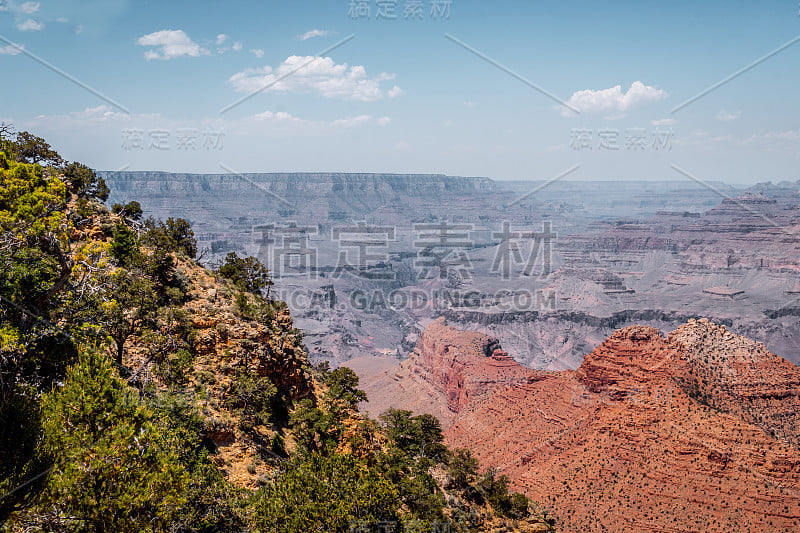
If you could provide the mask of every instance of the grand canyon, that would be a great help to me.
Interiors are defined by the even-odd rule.
[[[800,532],[800,40],[798,2],[559,2],[448,0],[315,0],[287,2],[0,0],[0,533],[783,533]]]
[[[648,326],[631,326],[618,330],[584,358],[578,370],[550,371],[533,370],[513,361],[494,337],[449,327],[441,317],[426,329],[408,360],[379,372],[359,368],[372,401],[364,408],[378,410],[401,407],[434,414],[447,423],[446,437],[451,444],[476,450],[483,463],[509,475],[515,486],[551,511],[564,531],[793,531],[800,523],[800,459],[797,406],[800,401],[800,369],[766,350],[764,346],[729,331],[725,326],[694,318],[666,336]]]
[[[603,195],[601,184],[556,183],[525,197],[537,185],[443,176],[315,175],[182,176],[127,172],[103,174],[121,202],[136,191],[146,211],[161,217],[180,216],[190,219],[211,263],[232,251],[260,257],[275,273],[274,293],[288,302],[312,361],[354,368],[369,399],[360,409],[375,417],[391,408],[431,414],[443,422],[447,444],[473,450],[484,465],[508,476],[514,489],[531,497],[565,531],[788,531],[800,526],[800,439],[797,412],[799,400],[800,282],[800,183],[765,183],[746,189],[703,188],[690,183],[626,182],[626,194]],[[447,263],[443,275],[424,276],[418,267],[421,256],[415,224],[447,224],[468,234],[464,247],[469,269]],[[304,249],[314,249],[315,263],[283,263],[279,229],[302,225]],[[359,244],[384,252],[357,264]],[[336,235],[345,229],[359,235],[347,244]],[[545,232],[553,237],[545,246],[535,240]],[[348,252],[351,269],[337,269]]]

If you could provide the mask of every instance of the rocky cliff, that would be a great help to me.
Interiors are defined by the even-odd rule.
[[[768,352],[765,347],[706,320],[691,320],[664,338],[657,329],[636,325],[617,331],[588,355],[577,371],[547,372],[530,370],[505,359],[493,338],[453,329],[438,320],[422,335],[413,356],[394,370],[394,381],[424,380],[453,413],[446,435],[450,444],[474,449],[483,464],[500,469],[512,479],[515,487],[555,512],[564,531],[790,531],[800,526],[800,451],[797,438],[798,367]]]
[[[433,385],[447,400],[447,407],[450,412],[457,413],[478,399],[491,393],[496,387],[513,383],[525,378],[529,371],[516,363],[500,347],[499,340],[479,333],[458,331],[447,327],[443,319],[438,319],[429,326],[420,338],[412,360],[411,370]]]

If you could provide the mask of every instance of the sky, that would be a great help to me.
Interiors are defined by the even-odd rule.
[[[66,159],[80,161],[100,170],[156,170],[176,172],[349,172],[436,173],[510,180],[719,180],[738,185],[800,179],[800,5],[797,1],[731,2],[705,1],[569,2],[450,0],[340,0],[266,1],[0,0],[0,120],[46,138]]]

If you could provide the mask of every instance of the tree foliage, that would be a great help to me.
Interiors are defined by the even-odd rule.
[[[330,373],[326,381],[328,389],[328,398],[339,407],[352,410],[356,409],[358,403],[366,400],[368,395],[362,390],[358,389],[359,379],[352,369],[345,367],[340,367]]]
[[[118,261],[121,266],[129,265],[136,257],[139,251],[138,241],[135,233],[123,223],[119,222],[115,226],[113,231],[110,251],[110,255]]]
[[[236,376],[227,390],[225,404],[240,416],[246,430],[255,426],[268,424],[271,413],[272,405],[277,396],[277,389],[270,379],[246,372],[240,372]]]
[[[380,416],[386,433],[399,453],[408,459],[421,458],[427,458],[435,462],[441,462],[445,460],[447,451],[442,443],[444,439],[440,422],[433,415],[425,414],[414,416],[410,411],[404,410],[390,409]]]
[[[73,263],[69,240],[70,225],[66,210],[66,187],[60,179],[45,175],[40,165],[15,162],[0,151],[0,310],[2,341],[0,348],[0,399],[5,400],[18,384],[28,378],[35,379],[42,374],[41,365],[53,363],[72,351],[67,348],[56,348],[65,341],[64,335],[49,322],[50,312],[58,296],[64,291],[72,274]]]
[[[232,281],[240,290],[250,292],[256,294],[260,294],[262,290],[266,289],[274,284],[270,277],[269,270],[257,259],[253,257],[240,258],[234,251],[227,254],[223,264],[218,268],[217,273],[221,276]]]
[[[451,479],[450,485],[454,488],[464,490],[475,480],[478,474],[479,463],[470,450],[461,448],[452,451],[448,466],[447,472]]]
[[[380,522],[398,521],[399,500],[395,487],[373,469],[369,469],[349,454],[335,454],[328,456],[314,453],[293,460],[286,465],[277,480],[261,489],[253,503],[256,531],[274,533],[294,533],[304,531],[349,531],[360,522],[374,525]]]
[[[311,452],[322,452],[334,448],[338,439],[338,429],[335,423],[335,418],[331,413],[324,411],[309,398],[300,400],[290,415],[289,425],[292,430],[293,435],[299,447],[303,450]]]
[[[143,215],[143,211],[141,205],[138,201],[132,201],[123,205],[118,203],[113,204],[112,209],[114,213],[132,220],[137,221],[141,219]]]
[[[42,499],[39,516],[52,526],[60,527],[72,523],[81,524],[77,529],[91,531],[167,531],[182,507],[186,505],[187,473],[178,456],[174,436],[160,429],[154,412],[139,400],[138,395],[119,378],[109,361],[96,350],[86,350],[76,365],[69,370],[64,386],[48,395],[43,404],[43,421],[46,446],[54,458],[55,466],[50,474]]]
[[[59,154],[42,138],[25,131],[16,134],[15,143],[16,159],[22,163],[39,164],[57,167],[63,165],[63,160]]]
[[[160,249],[178,253],[190,258],[195,258],[197,253],[197,246],[193,231],[189,222],[181,218],[175,218],[169,217],[166,222],[149,219],[146,223],[148,230],[144,237],[144,244]]]
[[[107,299],[101,305],[101,314],[98,318],[101,324],[113,340],[116,347],[116,364],[122,366],[125,342],[131,337],[153,327],[156,323],[158,308],[157,296],[152,283],[149,279],[134,275],[124,269],[120,269],[108,275],[109,283],[112,288]]]
[[[504,515],[516,518],[527,516],[528,512],[529,501],[524,495],[516,493],[511,493],[508,488],[508,478],[504,475],[499,475],[493,470],[489,470],[477,481],[477,489],[496,511]]]
[[[97,176],[95,172],[87,166],[76,162],[72,162],[64,168],[63,173],[64,177],[70,185],[71,189],[78,198],[88,199],[92,198],[104,201],[108,199],[110,191],[103,178]]]
[[[29,389],[18,388],[7,401],[0,403],[0,494],[5,495],[0,501],[0,523],[3,523],[12,512],[25,508],[41,488],[42,483],[39,479],[32,483],[26,483],[40,473],[47,470],[51,465],[50,457],[41,451],[41,411],[34,392]]]

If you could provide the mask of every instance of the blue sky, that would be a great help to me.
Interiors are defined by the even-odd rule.
[[[687,179],[671,167],[675,165],[699,179],[746,183],[800,179],[800,41],[793,44],[678,111],[674,108],[800,35],[799,2],[570,2],[421,0],[421,13],[410,0],[368,0],[369,17],[349,13],[351,0],[238,2],[86,0],[0,0],[0,119],[45,137],[66,157],[105,170],[119,169],[200,172],[317,171],[441,173],[521,180],[548,179],[580,164],[567,179]],[[578,115],[490,62],[487,57],[579,111]],[[102,95],[94,94],[34,60],[29,52]],[[232,108],[232,103],[268,85],[266,89]],[[450,16],[431,14],[434,2]],[[315,60],[317,55],[349,37],[347,41]],[[450,39],[447,33],[485,58]],[[406,9],[417,18],[405,19]]]

